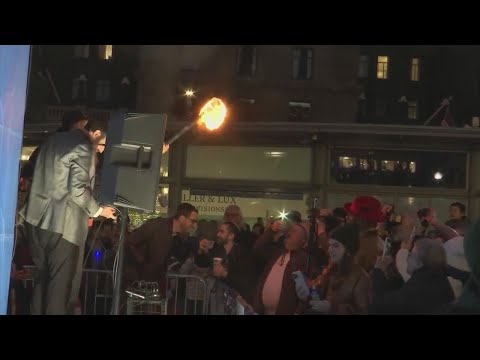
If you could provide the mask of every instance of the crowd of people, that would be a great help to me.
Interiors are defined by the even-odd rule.
[[[169,297],[167,273],[176,273],[208,279],[209,289],[199,290],[194,278],[188,279],[183,295],[188,303],[187,313],[197,313],[195,308],[207,308],[209,314],[221,313],[223,286],[236,290],[250,313],[266,315],[379,314],[480,313],[479,220],[471,225],[462,203],[453,203],[450,207],[450,219],[444,222],[437,218],[435,209],[419,209],[414,213],[398,214],[391,205],[381,203],[374,197],[360,196],[336,209],[311,209],[306,219],[297,211],[290,211],[285,217],[260,219],[250,228],[237,205],[227,206],[222,221],[204,221],[194,205],[181,203],[172,217],[150,219],[138,228],[126,232],[124,270],[122,274],[122,308],[125,313],[127,298],[125,290],[138,281],[158,283],[162,297]],[[33,165],[22,172],[35,171],[28,200],[23,209],[22,221],[17,224],[15,253],[12,264],[9,313],[14,314],[55,314],[72,313],[79,296],[89,285],[81,279],[82,269],[113,270],[118,246],[119,226],[115,222],[115,209],[98,204],[93,195],[92,179],[95,175],[96,154],[105,149],[106,129],[96,122],[86,123],[83,114],[72,114],[64,120],[64,127],[47,141],[32,157]],[[30,278],[35,263],[35,287],[25,286],[25,280]]]
[[[478,285],[478,238],[480,234],[480,222],[471,226],[463,204],[453,203],[450,208],[450,220],[443,222],[439,220],[434,209],[423,209],[413,214],[395,214],[391,206],[381,204],[375,197],[361,196],[341,208],[311,211],[309,219],[302,219],[300,212],[292,211],[282,218],[259,219],[251,228],[244,222],[241,209],[235,205],[227,207],[222,222],[201,220],[197,209],[189,203],[181,204],[172,218],[154,218],[132,231],[128,230],[126,240],[125,269],[122,275],[124,290],[137,280],[159,282],[159,289],[165,289],[167,271],[217,280],[240,294],[252,313],[269,315],[334,314],[420,314],[443,313],[478,313],[480,309],[480,289]],[[96,221],[89,233],[85,248],[84,268],[112,271],[119,238],[119,225],[110,220]],[[27,269],[32,262],[19,224],[17,238],[17,247],[12,268],[12,287],[17,295],[13,307],[18,315],[28,313],[29,289],[19,285],[29,274]],[[188,303],[186,313],[197,315],[204,305],[205,294],[193,278],[187,281],[183,296]],[[127,299],[123,294],[123,309]],[[211,306],[207,313],[215,313]]]
[[[298,211],[291,211],[285,218],[267,219],[265,226],[261,218],[251,229],[243,220],[241,209],[235,205],[228,206],[221,222],[199,220],[198,209],[187,203],[181,204],[173,217],[152,219],[128,235],[126,243],[126,270],[124,276],[125,286],[138,279],[161,282],[160,289],[164,289],[167,270],[216,280],[236,290],[246,302],[252,313],[270,315],[333,314],[415,314],[446,313],[477,313],[480,305],[477,269],[479,222],[470,227],[462,204],[455,203],[450,206],[450,219],[445,223],[439,220],[434,209],[424,209],[412,214],[394,214],[392,206],[381,204],[375,197],[361,196],[341,208],[312,211],[308,220],[303,219]],[[186,300],[200,309],[205,295],[190,280],[186,290]],[[215,313],[215,309],[209,308],[210,313]]]

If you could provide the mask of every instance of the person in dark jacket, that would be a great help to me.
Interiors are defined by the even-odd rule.
[[[224,218],[224,222],[229,222],[233,223],[238,227],[239,231],[238,235],[236,237],[236,242],[248,250],[251,250],[255,242],[255,237],[252,233],[249,226],[244,221],[243,215],[241,210],[239,206],[235,205],[230,205],[225,209]]]
[[[470,276],[463,289],[463,291],[458,300],[453,304],[446,306],[441,312],[442,314],[459,315],[480,315],[480,260],[479,256],[480,252],[480,241],[478,241],[480,236],[480,220],[477,220],[472,227],[467,233],[463,241],[465,258],[471,271]]]
[[[157,282],[162,290],[166,288],[166,275],[170,258],[177,251],[173,251],[178,244],[177,236],[184,237],[190,232],[194,230],[198,221],[198,210],[192,205],[188,203],[182,203],[178,207],[174,216],[167,218],[159,218],[151,219],[135,230],[126,238],[125,245],[125,259],[123,279],[125,289],[136,281]]]
[[[414,242],[413,248],[408,256],[408,262],[407,271],[411,276],[404,286],[397,290],[390,291],[378,282],[379,278],[373,278],[373,281],[378,281],[372,285],[375,292],[372,303],[368,311],[372,314],[430,314],[454,300],[454,294],[447,277],[446,268],[446,256],[445,251],[441,243],[433,239],[427,238],[420,238]]]
[[[217,235],[217,242],[210,251],[209,246],[209,241],[205,239],[200,241],[198,254],[195,258],[195,265],[201,268],[209,267],[213,269],[213,276],[218,279],[222,280],[230,287],[236,291],[251,305],[256,284],[255,277],[255,269],[252,255],[249,251],[237,243],[236,238],[240,232],[238,228],[234,223],[228,222],[224,222],[219,228]]]

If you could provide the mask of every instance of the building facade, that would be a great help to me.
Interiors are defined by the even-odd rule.
[[[358,194],[376,195],[382,202],[394,204],[398,212],[413,211],[423,207],[435,207],[442,219],[446,219],[449,204],[457,200],[466,203],[471,216],[480,216],[478,165],[480,138],[479,130],[437,126],[429,127],[421,126],[440,104],[443,97],[453,96],[452,109],[458,114],[462,86],[453,80],[462,76],[445,71],[464,56],[446,47],[430,47],[300,46],[289,45],[275,46],[149,46],[138,46],[136,76],[136,111],[150,113],[166,112],[168,116],[167,138],[194,119],[199,107],[212,96],[222,97],[229,106],[229,115],[223,128],[211,133],[198,127],[173,144],[169,152],[163,156],[158,201],[158,213],[166,214],[184,200],[197,205],[203,218],[220,219],[227,205],[236,204],[242,208],[248,221],[252,224],[259,217],[278,216],[282,211],[299,210],[305,215],[312,205],[331,208],[341,206]],[[28,125],[25,132],[41,134],[45,126]],[[474,108],[463,107],[464,120],[476,113]],[[461,70],[473,75],[474,61],[469,59],[470,65]],[[475,99],[473,91],[469,102]]]
[[[470,45],[361,45],[360,56],[358,68],[358,80],[361,88],[357,116],[357,123],[376,123],[406,125],[423,125],[441,105],[443,99],[450,99],[451,118],[450,126],[472,125],[472,119],[480,115],[480,46]],[[444,115],[441,111],[436,117],[431,120],[432,125],[440,125]]]

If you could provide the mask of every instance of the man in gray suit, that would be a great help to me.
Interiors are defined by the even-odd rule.
[[[104,152],[106,137],[106,124],[90,120],[86,128],[57,133],[51,136],[42,146],[36,162],[30,194],[25,209],[25,223],[31,247],[33,260],[37,268],[31,311],[32,314],[68,314],[72,300],[77,298],[79,290],[77,284],[82,268],[78,266],[83,256],[83,250],[87,235],[89,218],[101,216],[114,219],[116,210],[107,206],[100,206],[93,196],[92,183],[95,174],[94,159],[96,152]]]

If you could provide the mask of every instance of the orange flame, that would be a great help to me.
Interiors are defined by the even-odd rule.
[[[199,113],[199,117],[198,124],[205,124],[205,127],[209,130],[215,130],[219,128],[223,123],[226,117],[227,113],[227,108],[225,104],[218,98],[214,97],[207,102],[202,108]]]

